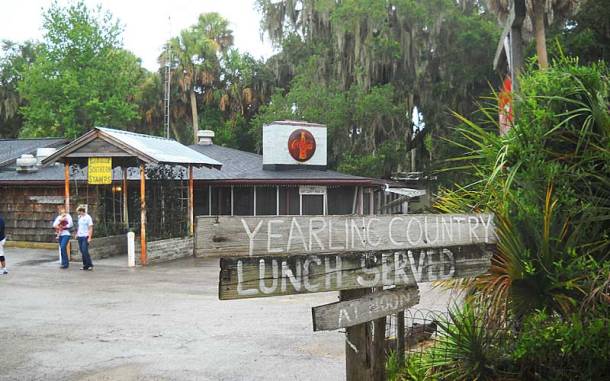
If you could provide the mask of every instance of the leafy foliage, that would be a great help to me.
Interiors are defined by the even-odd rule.
[[[610,167],[610,121],[607,107],[609,96],[607,67],[603,64],[582,67],[574,60],[562,59],[546,71],[531,70],[522,77],[522,90],[516,99],[516,122],[509,134],[502,137],[460,116],[464,125],[459,129],[467,142],[467,154],[455,160],[459,169],[470,172],[476,179],[472,184],[443,192],[437,206],[442,211],[491,210],[496,213],[499,241],[489,274],[464,284],[475,289],[479,301],[486,304],[502,320],[511,314],[518,319],[537,309],[544,309],[566,315],[577,310],[595,287],[595,279],[608,277],[607,269],[602,264],[607,260],[610,230],[609,203]],[[496,124],[493,111],[484,109],[490,125]]]
[[[498,378],[498,366],[504,360],[503,348],[499,347],[500,338],[498,336],[501,331],[489,329],[483,315],[469,304],[465,303],[461,308],[454,308],[449,311],[449,319],[439,322],[440,335],[438,340],[427,355],[426,367],[432,370],[436,378],[447,380],[494,380]]]
[[[528,318],[525,322],[523,333],[519,336],[513,356],[517,362],[522,362],[522,377],[534,380],[604,380],[610,372],[610,324],[606,316],[590,316],[585,321],[581,315],[571,315],[564,319],[558,316],[539,311]]]
[[[121,127],[137,117],[136,107],[131,101],[135,86],[141,77],[140,61],[132,54],[122,49],[120,37],[121,29],[108,13],[103,14],[100,9],[93,13],[82,1],[64,8],[54,3],[44,14],[44,41],[37,51],[35,60],[25,71],[19,86],[19,92],[28,103],[20,109],[26,121],[20,136],[58,136],[75,137],[97,125],[106,125]]]
[[[22,97],[18,90],[18,84],[22,78],[22,74],[33,61],[35,57],[36,43],[32,42],[26,42],[22,44],[14,43],[10,41],[2,41],[2,46],[0,52],[0,138],[14,138],[18,136],[21,127],[23,123],[22,115],[19,113],[19,109],[25,105],[25,101]]]
[[[392,2],[355,0],[338,2],[330,1],[287,0],[281,1],[259,0],[258,5],[263,15],[262,27],[283,51],[268,61],[275,67],[276,81],[284,88],[272,98],[270,107],[262,109],[261,116],[254,125],[255,134],[261,123],[278,115],[329,124],[336,119],[329,139],[333,147],[332,165],[339,165],[346,160],[342,168],[353,168],[354,157],[365,163],[377,161],[375,175],[383,177],[398,169],[408,170],[411,164],[406,155],[396,155],[392,161],[377,157],[384,141],[393,141],[402,153],[416,145],[424,163],[436,149],[435,138],[427,151],[422,139],[413,140],[413,114],[422,113],[426,129],[435,137],[446,135],[449,118],[447,111],[450,107],[468,115],[472,110],[472,99],[488,89],[488,81],[495,79],[490,66],[482,63],[492,61],[498,29],[494,21],[476,1],[433,1],[405,0]]]
[[[557,55],[560,48],[567,56],[579,57],[580,62],[584,64],[590,64],[600,60],[607,62],[610,61],[610,0],[585,0],[580,2],[577,12],[564,23],[558,24],[550,32],[550,41],[556,41],[550,44],[549,51],[553,54]]]

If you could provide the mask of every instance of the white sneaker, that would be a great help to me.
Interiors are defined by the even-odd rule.
[[[7,272],[6,268],[2,268],[4,269],[0,269],[0,273],[4,274],[8,274],[8,270]]]

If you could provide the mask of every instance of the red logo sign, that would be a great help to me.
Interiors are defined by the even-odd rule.
[[[312,157],[315,152],[316,147],[316,143],[314,137],[309,131],[302,129],[294,130],[289,137],[288,144],[288,149],[292,157],[296,160],[300,162],[304,162],[308,160]]]

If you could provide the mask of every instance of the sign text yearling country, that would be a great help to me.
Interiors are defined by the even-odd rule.
[[[496,240],[492,214],[476,214],[470,215],[455,214],[451,215],[390,215],[368,216],[323,216],[209,217],[198,218],[198,225],[202,227],[198,240],[197,246],[205,249],[207,255],[237,256],[244,255],[280,255],[310,253],[334,253],[348,251],[376,251],[396,249],[431,248],[495,243]]]

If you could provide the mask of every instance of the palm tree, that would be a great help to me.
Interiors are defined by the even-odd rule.
[[[573,14],[580,4],[581,0],[525,0],[527,12],[524,26],[527,32],[534,32],[537,56],[539,67],[543,69],[548,67],[548,61],[546,45],[546,27],[550,25],[554,22],[560,22]],[[489,9],[497,15],[499,21],[504,24],[510,12],[511,5],[514,0],[486,0]]]
[[[194,143],[197,139],[198,119],[197,94],[202,94],[205,103],[210,103],[213,98],[213,87],[219,81],[220,65],[220,55],[226,51],[233,43],[232,31],[228,27],[228,21],[217,13],[206,13],[199,16],[198,23],[181,31],[179,36],[172,38],[169,42],[172,60],[170,66],[175,77],[175,81],[179,86],[184,97],[188,99],[191,109]]]

